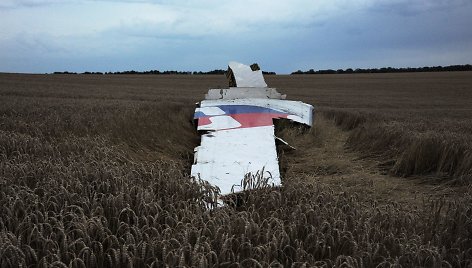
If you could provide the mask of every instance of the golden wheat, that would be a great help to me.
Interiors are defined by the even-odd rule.
[[[91,76],[85,86],[79,77],[27,76],[29,85],[13,89],[5,80],[21,86],[16,75],[2,75],[0,82],[0,219],[0,267],[229,267],[386,267],[395,266],[464,267],[472,265],[472,196],[466,195],[454,202],[432,199],[416,210],[407,210],[395,203],[384,204],[348,191],[340,193],[325,185],[310,183],[308,174],[284,178],[284,188],[272,188],[256,174],[249,175],[241,184],[247,189],[242,206],[215,208],[219,190],[196,178],[189,178],[188,174],[194,146],[198,145],[198,136],[191,123],[193,109],[189,104],[197,100],[207,87],[220,80],[211,78],[206,83],[191,77],[125,77]],[[338,117],[338,123],[353,131],[350,135],[374,139],[371,130],[362,130],[371,118],[360,110],[351,113],[323,112],[326,118],[311,131],[287,124],[284,131],[288,140],[298,140],[306,147],[321,147],[329,137],[330,118]],[[446,144],[436,149],[441,157],[432,159],[430,163],[440,163],[441,171],[463,170],[464,175],[469,167],[465,161],[470,155],[457,153],[462,150],[460,146],[450,147]],[[394,154],[382,154],[380,149],[393,143],[390,149],[398,156],[399,147],[395,147],[395,132],[389,133],[368,150],[379,150],[379,157],[390,157]],[[417,158],[431,151],[437,141],[433,138],[418,149],[412,148],[409,155]],[[187,95],[175,93],[178,88],[186,88]],[[385,133],[386,124],[379,127],[378,134]],[[417,164],[414,173],[425,169]],[[400,136],[401,140],[409,141],[411,136]],[[350,140],[350,146],[355,147],[356,143]],[[156,91],[155,85],[164,85]],[[458,159],[448,160],[454,154]]]

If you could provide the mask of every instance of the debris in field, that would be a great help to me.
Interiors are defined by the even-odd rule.
[[[287,119],[310,126],[312,125],[313,106],[299,101],[284,100],[286,96],[279,93],[275,88],[268,88],[257,64],[250,66],[230,61],[227,77],[234,86],[227,89],[210,89],[195,111],[194,118],[197,122],[197,130],[204,132],[201,138],[201,145],[195,148],[194,164],[191,171],[191,175],[205,180],[214,185],[219,187],[223,195],[244,190],[240,183],[249,174],[260,174],[262,179],[268,179],[272,185],[277,186],[281,183],[275,140],[274,125],[274,119]]]
[[[262,72],[257,64],[254,64],[250,66],[235,62],[229,62],[228,70],[226,75],[229,80],[229,87],[248,87],[255,88],[259,87],[263,88],[268,87],[264,80]]]

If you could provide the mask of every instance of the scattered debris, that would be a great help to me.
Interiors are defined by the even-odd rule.
[[[281,183],[275,139],[279,139],[274,134],[274,119],[288,119],[311,127],[313,118],[313,106],[302,102],[285,100],[286,96],[281,94],[274,88],[268,88],[261,71],[256,63],[250,66],[230,61],[227,76],[230,82],[230,89],[210,89],[195,111],[194,118],[197,122],[197,130],[203,132],[201,139],[201,145],[195,148],[194,164],[191,171],[191,175],[202,179],[218,187],[223,195],[244,190],[241,181],[250,174],[258,174],[262,178],[269,181],[272,185],[277,186]]]

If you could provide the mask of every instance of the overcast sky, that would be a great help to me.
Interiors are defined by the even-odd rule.
[[[61,0],[0,0],[0,72],[24,72],[41,73],[57,71],[82,71],[167,70],[206,71],[216,69],[225,69],[228,61],[233,60],[249,64],[257,61],[264,70],[280,73],[289,73],[296,70],[383,67],[413,67],[472,63],[472,0],[290,0],[285,1],[263,0],[252,1],[246,0],[223,1],[219,0]]]

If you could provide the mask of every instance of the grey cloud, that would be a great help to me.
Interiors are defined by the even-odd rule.
[[[60,4],[78,2],[74,0],[65,1],[55,0],[4,0],[0,2],[0,8],[7,9],[17,8],[24,7],[32,7],[47,6],[56,4]]]
[[[442,10],[448,10],[455,9],[466,6],[471,6],[472,2],[465,0],[432,0],[428,1],[420,0],[394,0],[390,1],[381,1],[375,2],[369,9],[370,11],[384,13],[389,13],[398,14],[404,16],[414,16],[422,13],[435,11]]]
[[[259,61],[264,69],[284,73],[301,69],[344,68],[353,67],[414,66],[470,63],[472,55],[467,48],[472,46],[472,33],[469,29],[472,24],[472,5],[465,1],[401,0],[380,0],[356,9],[335,10],[325,16],[323,12],[305,7],[303,11],[285,14],[283,8],[262,11],[269,17],[255,18],[250,14],[238,15],[245,10],[239,5],[235,16],[226,13],[228,5],[222,5],[212,10],[205,9],[205,4],[195,1],[178,1],[174,4],[169,1],[125,0],[102,0],[98,1],[78,0],[65,3],[111,2],[109,4],[89,5],[77,5],[77,9],[86,6],[88,14],[95,12],[88,17],[86,28],[84,18],[76,17],[73,23],[63,31],[52,31],[50,26],[63,21],[65,15],[41,27],[48,35],[36,31],[32,21],[21,29],[31,34],[16,34],[15,38],[3,39],[0,43],[0,71],[57,71],[61,70],[78,71],[92,71],[147,70],[151,69],[208,70],[224,66],[230,59],[245,62]],[[64,6],[53,0],[20,0],[23,6],[54,5],[47,11],[63,14],[76,10],[74,5]],[[11,16],[13,21],[25,14],[35,14],[35,10],[18,10]],[[125,13],[132,8],[131,16],[116,16]],[[68,29],[81,30],[79,34],[75,32],[69,33]],[[94,27],[105,22],[113,22],[101,27]],[[203,0],[203,3],[217,3],[211,0]],[[119,5],[118,2],[136,3]],[[201,8],[192,8],[201,4]]]

